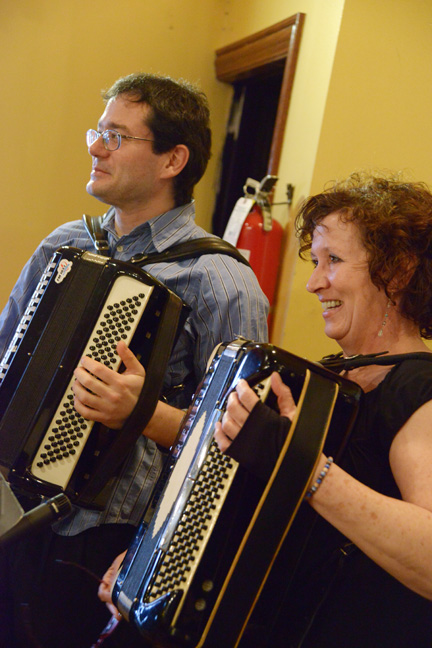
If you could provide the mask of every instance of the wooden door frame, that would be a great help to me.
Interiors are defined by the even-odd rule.
[[[288,113],[305,14],[298,13],[293,16],[272,26],[222,48],[216,51],[215,67],[217,79],[223,82],[231,83],[268,73],[269,68],[283,67],[283,76],[268,165],[267,173],[271,175],[277,175]]]

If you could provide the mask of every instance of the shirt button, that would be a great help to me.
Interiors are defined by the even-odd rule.
[[[118,247],[117,245],[117,250],[120,252],[122,252],[124,248],[123,245],[119,245]]]

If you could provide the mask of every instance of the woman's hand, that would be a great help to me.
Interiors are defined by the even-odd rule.
[[[126,551],[116,557],[112,564],[104,575],[98,590],[98,596],[101,601],[105,602],[107,607],[113,616],[119,619],[121,616],[117,609],[112,602],[112,588],[118,572],[126,554]]]
[[[145,375],[145,369],[122,340],[117,346],[117,351],[125,367],[125,371],[120,374],[99,362],[87,356],[83,357],[80,365],[74,372],[76,380],[72,388],[75,396],[74,405],[77,412],[87,419],[99,422],[113,429],[120,429],[136,405],[144,383]]]
[[[226,409],[221,421],[216,423],[215,432],[214,437],[221,451],[225,452],[234,440],[246,421],[251,411],[259,399],[255,392],[251,389],[245,380],[240,380],[236,386],[235,390],[228,397]]]
[[[288,418],[292,421],[296,412],[296,406],[290,388],[284,384],[279,373],[274,372],[271,377],[271,386],[273,391],[277,397],[277,402],[280,414]]]
[[[240,380],[236,387],[235,391],[230,394],[227,403],[227,407],[221,422],[216,423],[215,434],[215,439],[221,451],[225,452],[234,440],[245,423],[251,411],[259,399],[255,392],[251,389],[245,380]],[[290,389],[283,382],[279,374],[275,372],[271,375],[271,387],[277,398],[278,407],[281,415],[288,417],[291,421],[295,415],[296,407]]]

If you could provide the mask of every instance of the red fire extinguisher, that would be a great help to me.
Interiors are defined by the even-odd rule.
[[[269,195],[278,180],[277,176],[268,175],[260,182],[248,178],[244,187],[244,197],[238,201],[230,218],[223,238],[230,241],[245,255],[256,275],[262,289],[269,301],[270,305],[269,327],[270,327],[279,267],[281,248],[283,237],[283,229],[280,223],[272,217]]]

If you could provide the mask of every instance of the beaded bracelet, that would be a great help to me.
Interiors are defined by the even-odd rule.
[[[315,493],[318,489],[328,472],[333,462],[333,457],[328,457],[327,461],[324,467],[320,473],[317,479],[313,485],[306,494],[304,499],[310,499]]]

